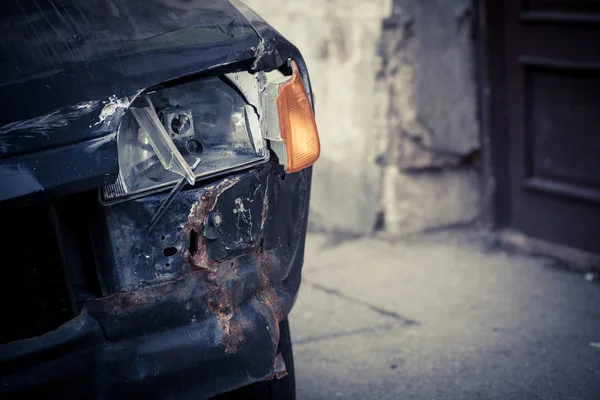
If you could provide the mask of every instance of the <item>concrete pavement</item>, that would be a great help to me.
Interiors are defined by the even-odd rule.
[[[394,244],[372,238],[337,242],[328,236],[313,234],[308,237],[303,287],[290,319],[294,344],[299,399],[600,399],[600,286],[597,281],[587,281],[582,273],[569,272],[556,266],[552,260],[508,253],[492,245],[477,232],[454,231],[405,238]]]

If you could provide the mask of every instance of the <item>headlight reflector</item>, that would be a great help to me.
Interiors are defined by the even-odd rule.
[[[110,202],[119,199],[134,197],[172,185],[183,176],[193,184],[197,177],[206,177],[267,160],[268,152],[261,134],[256,111],[248,105],[236,90],[219,78],[209,78],[167,88],[141,95],[130,105],[130,109],[123,118],[119,127],[118,144],[120,173],[116,183],[103,189],[104,201]],[[201,164],[192,173],[190,166],[200,157]]]

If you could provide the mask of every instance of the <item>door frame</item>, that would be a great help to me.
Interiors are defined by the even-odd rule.
[[[475,64],[478,107],[482,153],[482,219],[486,227],[494,229],[501,229],[509,226],[511,215],[510,180],[508,155],[509,151],[508,119],[507,114],[507,85],[505,29],[505,8],[502,1],[473,0],[475,44]]]
[[[600,255],[529,237],[509,229],[512,217],[512,207],[510,183],[508,99],[507,82],[506,11],[502,1],[484,0],[473,0],[473,25],[475,62],[475,75],[482,156],[482,206],[481,219],[486,228],[498,231],[499,243],[506,247],[519,249],[529,253],[547,256],[560,260],[570,267],[579,270],[600,272]],[[590,18],[558,18],[562,22],[590,22]],[[598,22],[597,17],[591,22]],[[536,15],[528,17],[535,19]]]

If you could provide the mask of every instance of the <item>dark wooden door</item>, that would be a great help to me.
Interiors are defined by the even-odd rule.
[[[600,0],[516,0],[486,1],[485,20],[487,34],[487,81],[491,85],[484,89],[491,98],[487,102],[492,148],[497,201],[497,221],[500,226],[520,231],[530,236],[600,254]]]

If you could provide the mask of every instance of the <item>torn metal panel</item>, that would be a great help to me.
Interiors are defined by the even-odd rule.
[[[92,233],[105,297],[84,301],[81,315],[57,330],[41,337],[0,346],[0,364],[4,371],[19,369],[17,374],[4,375],[0,393],[4,397],[28,388],[20,377],[33,375],[60,397],[83,396],[81,388],[111,397],[128,393],[132,390],[148,398],[178,397],[182,390],[192,390],[196,398],[204,398],[262,380],[283,377],[287,370],[279,352],[280,324],[288,315],[299,291],[310,192],[310,169],[294,174],[285,175],[274,161],[255,170],[239,174],[181,192],[151,237],[146,236],[146,227],[163,197],[158,195],[99,208],[95,212],[97,220],[105,220],[104,226],[95,222],[98,229]],[[210,240],[205,233],[207,224],[214,224],[218,235]],[[64,380],[79,381],[80,385],[63,385]],[[81,367],[94,359],[94,369]],[[198,374],[199,365],[211,367]]]
[[[213,212],[215,205],[222,193],[241,181],[239,177],[233,177],[235,178],[222,180],[219,184],[210,186],[204,191],[199,200],[192,205],[188,218],[188,223],[186,228],[190,242],[190,246],[186,252],[186,256],[194,267],[209,271],[213,270],[216,264],[214,260],[216,257],[210,257],[208,250],[207,241],[212,239],[207,238],[208,233],[207,229],[212,228],[217,231],[213,235],[215,241],[220,235],[220,230],[209,216],[209,213]]]
[[[163,199],[161,194],[99,208],[99,221],[106,220],[106,233],[99,230],[95,236],[110,238],[106,252],[112,256],[98,265],[116,265],[117,275],[112,272],[102,273],[106,293],[112,293],[170,280],[191,269],[210,269],[216,262],[241,254],[254,251],[267,239],[266,232],[272,215],[271,210],[276,201],[281,180],[272,170],[270,164],[250,172],[233,175],[200,189],[185,190],[178,195],[151,235],[147,236],[147,227]],[[302,182],[290,196],[290,203],[281,209],[299,208],[308,199],[305,194],[307,182]],[[285,227],[294,227],[307,216],[304,212],[297,210],[297,220],[290,220],[277,229],[279,236],[286,237],[288,231]],[[218,213],[220,221],[219,226],[215,226],[213,218]],[[294,230],[301,234],[302,228],[298,225]]]
[[[306,179],[294,182],[298,178],[288,177],[289,191],[282,190],[286,185],[269,165],[250,172],[229,177],[205,187],[181,192],[151,235],[146,236],[146,227],[160,202],[161,196],[153,196],[118,204],[100,209],[100,219],[106,220],[106,231],[95,232],[100,243],[105,236],[109,238],[98,264],[115,266],[100,272],[102,287],[107,294],[140,289],[158,284],[172,282],[193,273],[204,281],[206,292],[203,304],[216,316],[224,345],[228,352],[235,352],[243,339],[244,315],[240,313],[240,304],[253,299],[254,305],[271,323],[271,333],[275,344],[279,337],[276,325],[287,316],[296,294],[278,286],[295,269],[299,269],[302,260],[289,255],[298,251],[297,247],[304,240],[307,211],[309,183]],[[290,219],[287,212],[276,213],[284,209],[294,211]],[[184,289],[171,289],[166,292],[180,292]],[[126,298],[131,302],[131,294],[125,294]],[[198,313],[194,318],[201,318]]]

